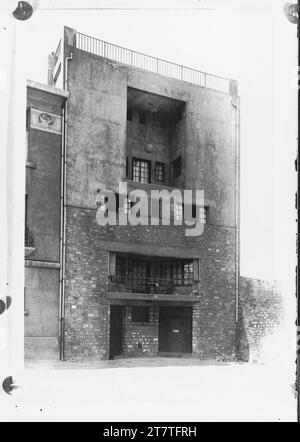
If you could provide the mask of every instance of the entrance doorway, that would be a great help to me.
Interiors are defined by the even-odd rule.
[[[123,309],[121,305],[110,305],[110,335],[109,354],[109,358],[112,359],[116,356],[121,355],[122,351],[122,323]]]
[[[159,314],[159,353],[170,353],[175,354],[192,353],[192,307],[179,307],[160,307]]]

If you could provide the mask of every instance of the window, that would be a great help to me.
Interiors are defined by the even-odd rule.
[[[207,207],[200,207],[199,214],[200,220],[202,224],[203,222],[203,224],[207,223],[207,219],[208,209]]]
[[[61,71],[61,63],[60,63],[55,74],[55,76],[53,80],[54,84],[55,86],[57,82]]]
[[[195,218],[200,218],[200,222],[204,224],[208,222],[208,208],[206,205],[205,207],[201,206],[199,207],[198,205],[198,210],[197,212],[197,207],[194,203],[192,206],[192,217]]]
[[[127,121],[132,121],[132,118],[133,114],[132,109],[128,109],[127,112]]]
[[[166,261],[161,263],[161,278],[165,279],[172,280],[175,285],[189,285],[193,283],[194,277],[194,263],[190,260],[186,260],[182,261],[178,260],[179,261]]]
[[[139,116],[139,124],[144,124],[145,126],[146,122],[146,113],[140,113]]]
[[[132,166],[132,180],[137,182],[146,183],[150,183],[150,172],[151,166],[150,168],[151,163],[149,161],[137,159],[133,159]]]
[[[158,129],[164,129],[164,121],[158,117],[153,117],[152,122],[152,127]]]
[[[176,204],[175,207],[175,220],[178,221],[182,221],[183,217],[183,205],[181,204]]]
[[[106,205],[106,204],[108,201],[108,197],[103,194],[99,193],[101,192],[100,189],[97,192],[96,202],[97,208],[97,210],[103,211],[106,218],[108,214],[108,208]]]
[[[27,298],[26,287],[24,287],[24,315],[26,315],[26,317],[29,313],[27,307]]]
[[[147,293],[148,284],[148,280],[150,273],[150,264],[148,261],[141,259],[132,259],[125,256],[116,256],[116,275],[118,278],[119,282],[126,284],[126,290],[132,293]]]
[[[182,165],[181,156],[178,156],[172,163],[172,170],[173,178],[176,178],[180,176],[182,172]]]
[[[149,322],[150,318],[150,316],[149,307],[145,306],[133,306],[131,309],[132,322]]]
[[[25,229],[26,229],[28,222],[28,195],[26,192],[25,197]]]
[[[156,162],[155,165],[155,180],[158,181],[162,182],[165,181],[164,172],[164,167],[165,167],[164,163]]]
[[[183,272],[184,284],[187,285],[191,284],[193,282],[194,276],[194,267],[193,262],[187,262],[189,263],[185,263],[183,267]]]
[[[208,221],[208,208],[209,207],[205,206],[206,207],[200,206],[197,213],[197,207],[198,206],[194,205],[192,207],[192,214],[193,218],[199,217],[201,223],[206,224]]]
[[[26,162],[28,159],[28,155],[29,137],[30,119],[30,108],[27,108],[26,111]]]
[[[130,176],[129,175],[129,161],[127,156],[126,158],[126,177]]]

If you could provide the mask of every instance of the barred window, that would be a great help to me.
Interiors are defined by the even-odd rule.
[[[172,273],[171,262],[166,261],[162,261],[161,264],[161,278],[169,280],[173,279],[172,278]]]
[[[147,278],[148,270],[148,265],[147,261],[139,260],[131,260],[130,263],[130,272],[131,272],[133,277],[137,279],[139,279],[143,278],[143,279]]]
[[[150,166],[150,162],[146,160],[137,159],[133,159],[132,166],[132,180],[137,182],[146,183],[150,183],[150,171],[151,167]]]
[[[117,256],[116,259],[116,275],[119,276],[126,276],[128,272],[128,267],[127,258],[122,256]]]
[[[165,167],[164,163],[156,162],[155,165],[155,180],[158,181],[162,182],[165,181],[165,176],[164,178],[165,173],[164,169]]]

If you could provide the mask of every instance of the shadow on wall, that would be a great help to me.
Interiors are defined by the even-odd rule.
[[[268,337],[274,333],[279,328],[283,321],[284,313],[282,298],[278,284],[275,282],[272,283],[265,281],[244,277],[240,277],[240,320],[237,329],[237,356],[240,361],[261,363],[266,361],[264,353],[264,346]]]

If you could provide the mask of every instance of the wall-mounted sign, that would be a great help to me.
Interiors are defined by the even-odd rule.
[[[53,114],[48,112],[44,112],[31,108],[30,113],[30,126],[33,128],[53,133],[60,134],[62,133],[62,119],[60,115]]]

